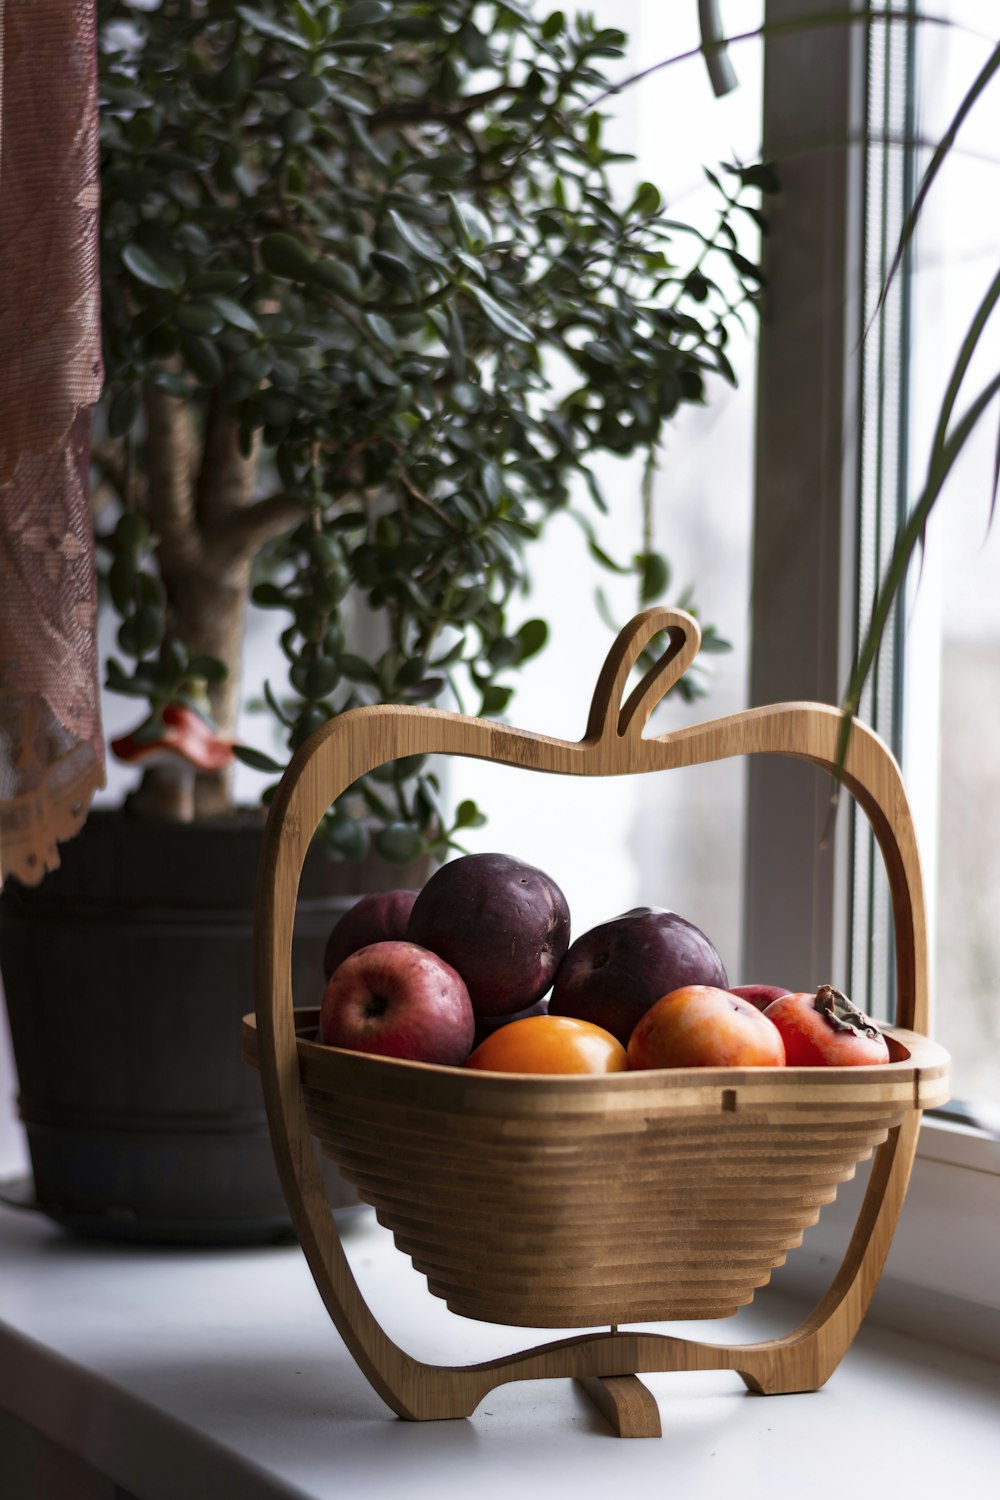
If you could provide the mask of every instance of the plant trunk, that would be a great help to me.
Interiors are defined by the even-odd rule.
[[[257,470],[257,445],[247,455],[240,450],[238,422],[214,395],[206,412],[200,446],[194,438],[191,404],[150,385],[146,390],[148,498],[149,519],[159,540],[160,563],[170,611],[170,630],[194,655],[207,654],[225,663],[227,679],[209,687],[211,713],[221,735],[235,738],[239,704],[242,650],[253,554],[263,538],[240,530],[234,522],[253,504]],[[231,771],[199,774],[195,780],[194,817],[211,817],[230,810]],[[164,815],[177,817],[176,799],[161,795],[162,774],[152,767],[143,782],[143,800],[163,807]]]

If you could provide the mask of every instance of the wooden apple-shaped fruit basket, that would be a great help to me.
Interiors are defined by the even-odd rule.
[[[851,732],[842,778],[873,824],[884,858],[894,908],[898,1027],[889,1028],[890,1063],[850,1068],[667,1069],[589,1077],[502,1075],[380,1058],[324,1047],[315,1041],[318,1011],[292,1011],[291,931],[299,878],[311,837],[330,803],[365,772],[402,756],[444,752],[538,771],[596,777],[657,771],[758,752],[792,756],[835,771],[841,715],[835,708],[799,703],[775,705],[647,739],[642,732],[653,707],[690,664],[701,642],[697,623],[681,610],[651,609],[636,617],[619,635],[598,678],[584,739],[570,743],[433,709],[381,706],[348,712],[315,733],[293,759],[272,802],[261,861],[256,922],[257,1012],[244,1023],[244,1056],[261,1070],[274,1149],[290,1212],[326,1308],[363,1372],[394,1411],[410,1419],[468,1416],[488,1391],[504,1381],[562,1376],[580,1378],[623,1433],[657,1432],[658,1419],[637,1372],[733,1368],[753,1390],[769,1393],[818,1389],[842,1358],[867,1308],[902,1205],[922,1111],[947,1099],[948,1057],[925,1036],[928,1019],[926,939],[919,858],[898,767],[883,743],[860,723]],[[452,1311],[487,1322],[541,1328],[586,1327],[592,1331],[473,1367],[434,1366],[408,1356],[373,1319],[348,1266],[321,1179],[313,1141],[332,1157]],[[871,1150],[878,1150],[853,1238],[831,1287],[811,1315],[790,1335],[764,1343],[724,1346],[624,1328],[629,1323],[724,1317],[746,1303]],[[639,653],[661,631],[668,649],[622,701]]]

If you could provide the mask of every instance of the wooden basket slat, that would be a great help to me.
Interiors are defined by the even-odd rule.
[[[884,1140],[887,1129],[899,1123],[903,1112],[892,1108],[877,1124],[851,1122],[839,1132],[817,1134],[810,1141],[804,1132],[786,1147],[782,1139],[760,1135],[754,1148],[753,1134],[742,1127],[731,1131],[721,1124],[716,1133],[726,1152],[706,1141],[688,1138],[675,1143],[666,1125],[623,1143],[617,1152],[607,1149],[606,1143],[581,1134],[560,1153],[540,1148],[534,1154],[522,1146],[511,1152],[504,1144],[478,1142],[462,1151],[454,1142],[427,1136],[415,1144],[406,1133],[380,1129],[377,1121],[367,1122],[367,1130],[354,1121],[349,1129],[341,1121],[317,1114],[314,1119],[316,1137],[356,1156],[362,1165],[367,1157],[378,1162],[384,1153],[383,1141],[393,1143],[392,1169],[400,1176],[433,1153],[438,1172],[477,1171],[476,1152],[485,1152],[490,1171],[518,1177],[526,1165],[548,1178],[572,1174],[585,1155],[596,1177],[617,1173],[626,1162],[632,1170],[649,1173],[667,1157],[685,1171],[711,1161],[714,1174],[739,1177],[765,1158],[780,1172],[801,1170],[803,1163],[824,1161],[833,1153],[866,1149]]]
[[[725,1238],[733,1225],[741,1225],[752,1237],[746,1243],[768,1243],[787,1231],[802,1231],[818,1220],[820,1208],[787,1210],[770,1203],[754,1215],[753,1223],[747,1227],[742,1200],[732,1205],[715,1205],[700,1209],[696,1215],[687,1204],[665,1207],[648,1216],[650,1233],[688,1235],[695,1224],[703,1234]],[[575,1235],[589,1236],[594,1216],[590,1203],[576,1206],[568,1205],[557,1214],[546,1210],[521,1212],[517,1223],[508,1226],[506,1232],[513,1250],[525,1241],[537,1247],[540,1239],[547,1240],[556,1229],[571,1224]],[[391,1213],[400,1234],[420,1234],[430,1243],[438,1235],[445,1235],[448,1244],[461,1245],[481,1239],[490,1216],[472,1214],[462,1226],[450,1223],[442,1229],[435,1216],[420,1219],[421,1204],[410,1207],[394,1204]],[[632,1228],[634,1221],[631,1205],[622,1206],[606,1205],[602,1218],[610,1225],[609,1231],[599,1230],[601,1237],[617,1232],[619,1239]],[[389,1229],[382,1211],[376,1208],[376,1217]],[[832,1201],[836,1192],[832,1192],[825,1201]]]
[[[674,1199],[643,1208],[651,1225],[679,1226],[701,1224],[714,1226],[720,1231],[730,1224],[745,1222],[742,1197],[720,1202],[704,1202],[693,1208],[689,1196],[676,1195]],[[509,1225],[511,1232],[536,1233],[547,1237],[564,1225],[574,1225],[574,1232],[580,1232],[593,1217],[592,1202],[562,1203],[555,1212],[548,1206],[526,1206],[519,1213],[517,1222]],[[791,1205],[776,1201],[760,1201],[752,1221],[763,1230],[793,1221],[804,1225],[815,1221],[815,1210],[800,1201]],[[468,1220],[460,1224],[450,1221],[445,1232],[450,1236],[466,1228],[472,1233],[484,1233],[484,1227],[496,1222],[493,1205],[471,1205]],[[633,1205],[604,1202],[603,1215],[614,1229],[620,1230],[634,1221]],[[436,1204],[430,1211],[424,1201],[405,1204],[397,1201],[391,1206],[402,1224],[417,1222],[421,1212],[436,1213]],[[836,1195],[836,1185],[823,1190],[818,1203],[832,1202]],[[381,1220],[383,1215],[374,1204]]]
[[[862,1123],[818,1121],[808,1129],[762,1122],[733,1125],[726,1134],[728,1159],[756,1158],[761,1151],[779,1146],[786,1157],[815,1154],[834,1135],[846,1145],[875,1145],[884,1140],[887,1126],[872,1127],[868,1119]],[[578,1138],[543,1143],[491,1141],[492,1160],[505,1162],[512,1168],[542,1160],[553,1170],[574,1160],[580,1149]],[[394,1151],[397,1160],[422,1164],[429,1149],[434,1149],[437,1159],[466,1159],[467,1143],[454,1141],[442,1132],[397,1132]],[[339,1140],[346,1148],[381,1155],[380,1146],[370,1143],[370,1127],[353,1116],[316,1109],[314,1117],[318,1136]],[[712,1159],[718,1157],[716,1121],[706,1126],[672,1131],[672,1151],[685,1158]],[[621,1145],[598,1138],[588,1140],[588,1153],[597,1170],[621,1160]],[[890,1110],[885,1118],[896,1119],[899,1110]]]
[[[580,1168],[571,1165],[556,1171],[544,1170],[530,1189],[519,1186],[516,1175],[503,1170],[510,1182],[509,1189],[487,1199],[481,1197],[482,1176],[475,1171],[440,1169],[437,1180],[442,1191],[466,1191],[474,1201],[512,1201],[528,1208],[535,1204],[542,1204],[554,1193],[565,1194],[574,1199]],[[776,1161],[766,1180],[790,1188],[843,1181],[856,1165],[871,1156],[871,1147],[861,1146],[831,1161],[828,1156],[798,1157],[792,1162]],[[673,1177],[672,1189],[676,1197],[681,1183],[686,1192],[695,1179],[668,1152],[654,1153],[641,1167],[629,1166],[632,1200],[639,1190],[660,1191],[667,1173]],[[391,1193],[393,1183],[406,1184],[406,1169],[393,1162],[393,1170],[381,1169],[373,1155],[344,1150],[340,1144],[323,1145],[342,1171],[383,1185]],[[741,1162],[741,1173],[733,1168],[715,1179],[727,1196],[743,1191],[742,1185],[756,1186],[763,1181],[756,1164],[748,1158]],[[611,1169],[594,1172],[591,1180],[595,1195],[610,1206],[619,1196],[609,1189]]]
[[[634,1270],[646,1267],[654,1270],[662,1266],[670,1256],[691,1251],[691,1232],[686,1228],[683,1236],[662,1225],[658,1232],[651,1233],[646,1251],[612,1256],[608,1251],[604,1233],[590,1237],[582,1232],[575,1237],[575,1254],[570,1264],[587,1264],[596,1275],[603,1270],[618,1270],[624,1263]],[[476,1254],[472,1241],[447,1239],[397,1230],[393,1236],[398,1249],[415,1258],[426,1258],[441,1267],[468,1265],[488,1266],[495,1257],[482,1253]],[[803,1230],[790,1230],[788,1244],[773,1232],[755,1239],[743,1234],[714,1235],[699,1231],[697,1238],[700,1253],[722,1259],[735,1265],[757,1263],[778,1242],[782,1251],[792,1248],[791,1241],[801,1240]],[[537,1235],[522,1238],[525,1248],[515,1250],[516,1232],[505,1231],[503,1261],[512,1274],[522,1277],[533,1274],[538,1262],[539,1244]],[[564,1263],[560,1257],[553,1269],[560,1269]],[[555,1259],[551,1251],[545,1250],[546,1259]]]
[[[517,1139],[544,1121],[559,1131],[600,1121],[608,1134],[628,1135],[644,1126],[645,1118],[701,1118],[734,1113],[761,1113],[770,1117],[772,1106],[818,1112],[868,1107],[872,1102],[912,1107],[916,1092],[924,1097],[932,1077],[914,1078],[912,1069],[884,1063],[882,1069],[901,1067],[898,1075],[871,1073],[867,1068],[822,1070],[851,1077],[815,1077],[820,1069],[787,1069],[780,1085],[780,1098],[761,1099],[761,1080],[751,1079],[697,1086],[668,1079],[657,1096],[650,1088],[632,1093],[626,1085],[641,1074],[611,1075],[625,1081],[614,1091],[596,1086],[593,1096],[563,1098],[559,1107],[540,1094],[538,1108],[527,1093],[506,1094],[499,1092],[478,1098],[476,1110],[467,1111],[461,1099],[445,1088],[439,1102],[423,1104],[419,1094],[404,1104],[378,1094],[381,1116],[418,1132],[443,1111],[465,1120],[469,1134]],[[363,1110],[372,1097],[360,1078],[347,1087],[339,1070],[322,1079],[303,1069],[304,1087],[317,1102],[325,1096],[345,1108],[349,1103]],[[364,1054],[342,1053],[342,1057],[361,1058]],[[726,1101],[718,1097],[723,1090],[730,1096]],[[663,1077],[680,1070],[661,1070]],[[398,1064],[407,1069],[416,1064]]]
[[[801,1241],[805,1227],[789,1219],[770,1221],[766,1227],[743,1225],[737,1240],[730,1227],[705,1220],[698,1228],[699,1243],[707,1249],[725,1250],[738,1258],[752,1259],[760,1254],[761,1248],[781,1241],[784,1250]],[[474,1230],[466,1235],[449,1225],[445,1233],[430,1220],[419,1224],[397,1213],[394,1237],[399,1248],[409,1255],[411,1246],[418,1245],[443,1263],[448,1257],[481,1259],[482,1235]],[[535,1226],[527,1229],[514,1226],[504,1230],[504,1253],[511,1265],[526,1273],[537,1263],[540,1230]],[[584,1222],[577,1229],[574,1237],[580,1254],[595,1266],[620,1263],[621,1254],[608,1253],[606,1232],[602,1226],[590,1231]],[[651,1227],[649,1256],[655,1260],[663,1253],[663,1247],[675,1243],[686,1245],[690,1238],[690,1225],[661,1219]],[[619,1231],[619,1247],[622,1243],[621,1231],[629,1226],[630,1221],[621,1216],[615,1221]],[[636,1253],[629,1258],[638,1262],[640,1256]]]
[[[419,1262],[415,1268],[425,1276],[428,1286],[454,1310],[476,1309],[475,1316],[485,1322],[505,1322],[513,1316],[524,1326],[547,1326],[552,1307],[567,1302],[568,1327],[634,1323],[640,1320],[642,1309],[657,1308],[657,1321],[683,1315],[678,1310],[692,1304],[713,1305],[722,1316],[752,1301],[755,1292],[770,1280],[771,1265],[754,1274],[728,1280],[723,1273],[683,1282],[666,1274],[660,1278],[633,1282],[626,1271],[615,1281],[595,1285],[584,1270],[565,1276],[558,1288],[486,1279],[480,1289],[473,1291],[464,1280],[454,1283],[430,1266]]]
[[[661,1283],[671,1279],[687,1282],[711,1282],[714,1277],[735,1281],[768,1270],[773,1264],[770,1246],[765,1253],[751,1251],[741,1244],[710,1249],[693,1239],[687,1246],[681,1246],[676,1242],[652,1243],[648,1257],[623,1255],[615,1262],[580,1252],[569,1258],[553,1251],[536,1249],[534,1266],[537,1270],[539,1255],[544,1254],[547,1272],[553,1280],[569,1275],[586,1275],[595,1289],[617,1284],[623,1279]],[[502,1250],[498,1248],[493,1255],[474,1258],[479,1274],[494,1286],[506,1285],[513,1291],[526,1285],[526,1264],[509,1263]],[[414,1263],[432,1267],[439,1279],[445,1276],[464,1289],[469,1283],[461,1274],[467,1262],[452,1249],[441,1256],[428,1254],[428,1247],[422,1247],[414,1257]],[[532,1274],[529,1279],[533,1286],[536,1278]]]
[[[755,1266],[744,1264],[717,1268],[700,1276],[666,1264],[662,1267],[622,1267],[616,1276],[608,1272],[596,1279],[587,1267],[567,1269],[557,1286],[550,1283],[536,1284],[533,1278],[493,1278],[480,1267],[480,1284],[473,1289],[465,1275],[456,1277],[451,1269],[415,1255],[413,1265],[445,1300],[455,1303],[502,1306],[506,1315],[518,1311],[519,1304],[567,1301],[570,1296],[580,1299],[579,1312],[583,1321],[594,1322],[594,1308],[598,1308],[597,1322],[604,1324],[638,1321],[629,1310],[640,1299],[646,1305],[658,1298],[664,1310],[694,1300],[722,1305],[733,1304],[768,1281],[775,1265],[784,1263],[786,1251]]]
[[[756,1287],[724,1298],[684,1298],[659,1295],[644,1300],[611,1302],[588,1300],[580,1288],[568,1289],[572,1300],[557,1302],[552,1296],[523,1302],[495,1297],[479,1300],[455,1297],[428,1280],[428,1291],[445,1301],[450,1311],[460,1316],[503,1326],[530,1328],[592,1328],[680,1320],[717,1320],[731,1316],[752,1302]]]
[[[824,1155],[791,1163],[779,1158],[772,1161],[765,1176],[761,1174],[759,1162],[728,1163],[714,1174],[713,1183],[719,1197],[745,1196],[746,1189],[769,1183],[794,1192],[818,1184],[840,1183],[853,1174],[857,1162],[871,1155],[865,1148],[857,1155],[831,1157]],[[465,1170],[436,1165],[434,1198],[448,1199],[464,1193],[468,1202],[525,1203],[544,1202],[556,1191],[577,1199],[580,1174],[586,1168],[582,1157],[576,1165],[553,1171],[543,1166],[530,1184],[522,1184],[515,1175],[504,1173],[509,1184],[500,1183],[484,1197],[482,1189],[483,1173],[472,1166]],[[661,1188],[668,1173],[672,1178],[672,1191],[689,1190],[703,1175],[700,1161],[686,1164],[698,1169],[697,1176],[683,1169],[681,1162],[665,1150],[654,1152],[639,1166],[628,1164],[630,1199],[638,1204],[647,1192]],[[386,1194],[413,1183],[412,1175],[396,1161],[379,1164],[373,1154],[346,1150],[336,1142],[326,1148],[343,1172],[380,1186]],[[587,1179],[592,1199],[603,1202],[617,1198],[611,1173],[589,1172]],[[495,1172],[492,1162],[486,1170]]]
[[[822,1151],[826,1142],[834,1137],[848,1143],[871,1143],[885,1136],[886,1122],[897,1122],[903,1111],[891,1103],[878,1111],[882,1121],[873,1124],[871,1107],[860,1121],[849,1114],[831,1120],[829,1114],[806,1125],[798,1111],[794,1127],[769,1120],[752,1121],[737,1115],[724,1125],[716,1118],[697,1126],[668,1121],[652,1122],[637,1140],[653,1148],[658,1140],[669,1139],[675,1154],[693,1159],[716,1155],[719,1131],[724,1129],[728,1151],[737,1156],[780,1148],[784,1153]],[[316,1131],[357,1150],[379,1150],[378,1142],[371,1143],[372,1128],[392,1134],[396,1150],[406,1160],[423,1160],[431,1149],[440,1160],[466,1159],[470,1142],[456,1139],[444,1128],[416,1132],[379,1118],[374,1121],[316,1104],[309,1112]],[[477,1146],[487,1145],[492,1160],[508,1162],[513,1170],[521,1164],[543,1161],[554,1168],[577,1157],[583,1140],[595,1167],[622,1159],[623,1142],[609,1139],[602,1131],[584,1136],[581,1131],[569,1131],[544,1141],[475,1138]]]
[[[516,1222],[522,1202],[526,1209],[545,1202],[545,1196],[521,1197],[516,1189],[509,1192],[469,1189],[463,1183],[451,1194],[444,1188],[429,1195],[420,1184],[385,1182],[382,1178],[347,1169],[345,1175],[357,1184],[364,1198],[384,1212],[391,1212],[393,1205],[411,1206],[427,1204],[456,1223],[464,1210],[473,1215],[479,1210],[484,1222],[503,1214],[508,1222]],[[747,1183],[717,1188],[707,1184],[701,1192],[698,1183],[683,1182],[662,1191],[662,1213],[688,1204],[694,1191],[700,1204],[698,1213],[746,1202],[753,1195],[787,1212],[809,1207],[817,1201],[832,1202],[837,1186],[851,1176],[847,1168],[835,1173],[827,1173],[812,1183],[772,1184],[769,1190],[766,1178],[753,1179]],[[601,1209],[628,1203],[634,1214],[645,1212],[648,1194],[622,1195],[613,1198],[585,1181],[575,1192],[564,1188],[561,1218],[574,1206]]]

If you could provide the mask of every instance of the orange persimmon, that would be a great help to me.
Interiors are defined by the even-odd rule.
[[[563,1016],[539,1015],[516,1020],[498,1028],[473,1051],[465,1063],[467,1067],[490,1071],[541,1074],[601,1074],[626,1070],[626,1053],[620,1042],[607,1031],[591,1023]]]
[[[782,1066],[785,1062],[785,1047],[777,1027],[750,1002],[723,989],[701,985],[690,985],[679,988],[662,997],[643,1015],[632,1032],[627,1053],[629,1069],[681,1067],[737,1067]]]

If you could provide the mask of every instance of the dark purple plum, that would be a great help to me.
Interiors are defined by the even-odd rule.
[[[705,985],[728,990],[728,982],[722,960],[707,936],[692,923],[668,909],[641,907],[589,930],[573,942],[559,968],[549,1003],[549,1013],[583,1019],[610,1031],[626,1048],[637,1021],[659,998],[684,985]]]
[[[570,920],[568,906],[562,891],[548,875],[530,864],[498,852],[466,855],[441,867],[430,877],[414,904],[407,929],[407,939],[434,952],[451,964],[466,981],[476,1018],[514,1014],[529,1008],[547,992],[569,944]]]
[[[543,999],[517,1013],[492,1016],[477,1017],[473,1045],[473,1050],[489,1036],[502,1027],[515,1021],[548,1013],[548,1001]]]
[[[327,942],[324,959],[325,974],[327,979],[346,958],[363,947],[378,942],[404,939],[410,914],[418,893],[412,890],[399,889],[368,894],[355,903],[340,919],[332,930]]]

